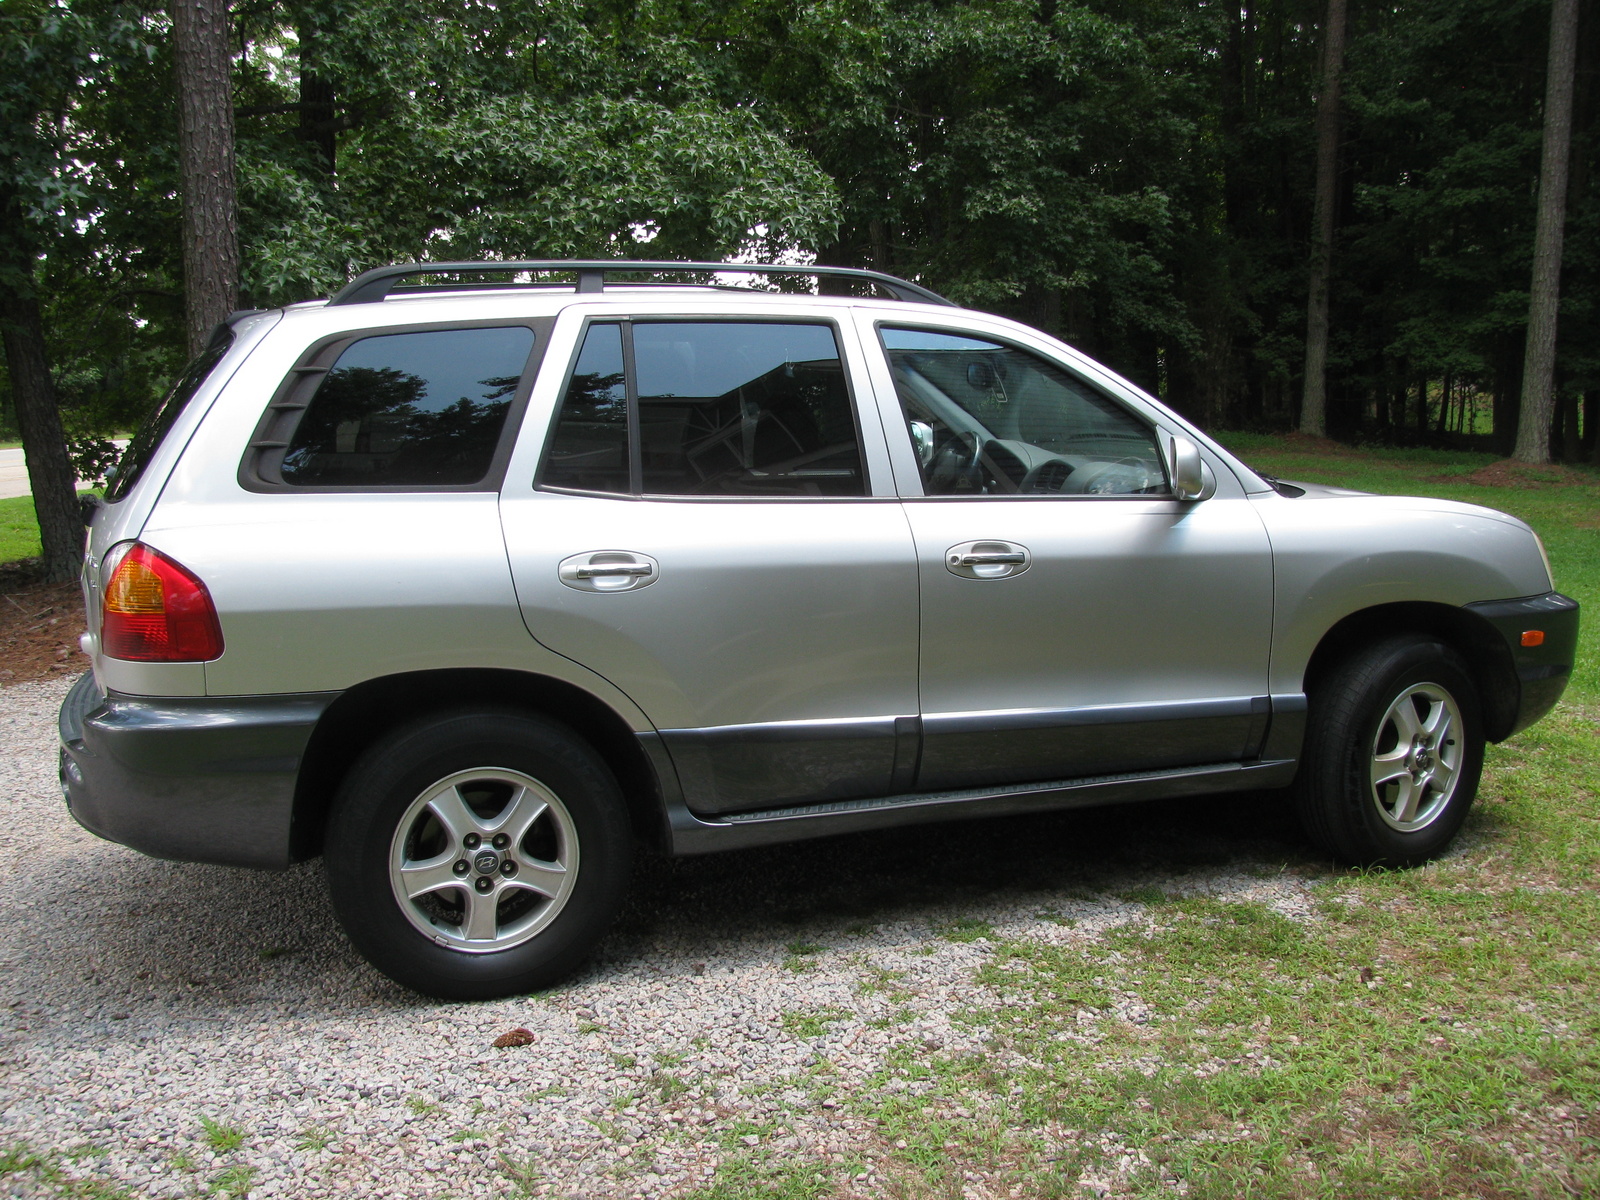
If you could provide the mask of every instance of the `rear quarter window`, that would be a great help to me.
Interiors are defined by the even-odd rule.
[[[539,339],[533,327],[516,325],[385,332],[343,339],[320,347],[273,402],[251,447],[257,452],[253,483],[270,488],[345,490],[486,487]]]
[[[205,350],[186,367],[170,389],[134,435],[107,483],[105,499],[112,503],[122,500],[132,489],[144,472],[175,423],[190,401],[234,343],[235,335],[231,329],[220,329]]]

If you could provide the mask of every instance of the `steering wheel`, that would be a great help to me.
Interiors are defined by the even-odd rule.
[[[974,432],[964,430],[951,438],[935,455],[928,469],[927,482],[929,494],[948,494],[958,491],[981,491],[981,461],[984,440]],[[959,487],[962,480],[967,480],[967,488]]]

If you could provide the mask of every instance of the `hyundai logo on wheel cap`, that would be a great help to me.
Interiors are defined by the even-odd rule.
[[[498,871],[499,861],[499,856],[492,851],[485,850],[476,855],[474,859],[474,864],[479,874],[490,875]]]

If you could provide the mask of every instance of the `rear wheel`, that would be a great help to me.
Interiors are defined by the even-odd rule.
[[[378,969],[404,985],[444,999],[479,999],[529,991],[555,983],[574,968],[601,937],[621,904],[633,849],[625,809],[614,778],[590,746],[560,725],[536,716],[508,711],[453,712],[402,728],[370,748],[352,769],[335,802],[323,852],[335,911],[354,944]]]
[[[1311,694],[1305,751],[1295,790],[1301,821],[1314,841],[1343,861],[1366,864],[1408,865],[1428,860],[1444,850],[1460,828],[1475,797],[1482,765],[1484,745],[1478,693],[1458,653],[1435,640],[1421,635],[1403,635],[1364,647],[1323,679]]]

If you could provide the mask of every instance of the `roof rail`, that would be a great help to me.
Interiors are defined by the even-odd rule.
[[[692,272],[839,277],[871,282],[881,287],[898,300],[929,303],[954,307],[953,302],[919,285],[885,274],[869,270],[832,266],[786,266],[763,264],[612,260],[524,260],[493,262],[448,262],[400,264],[373,269],[358,276],[329,301],[329,306],[382,302],[401,279],[418,275],[500,272],[576,272],[578,293],[598,293],[604,290],[606,274],[617,272]]]

